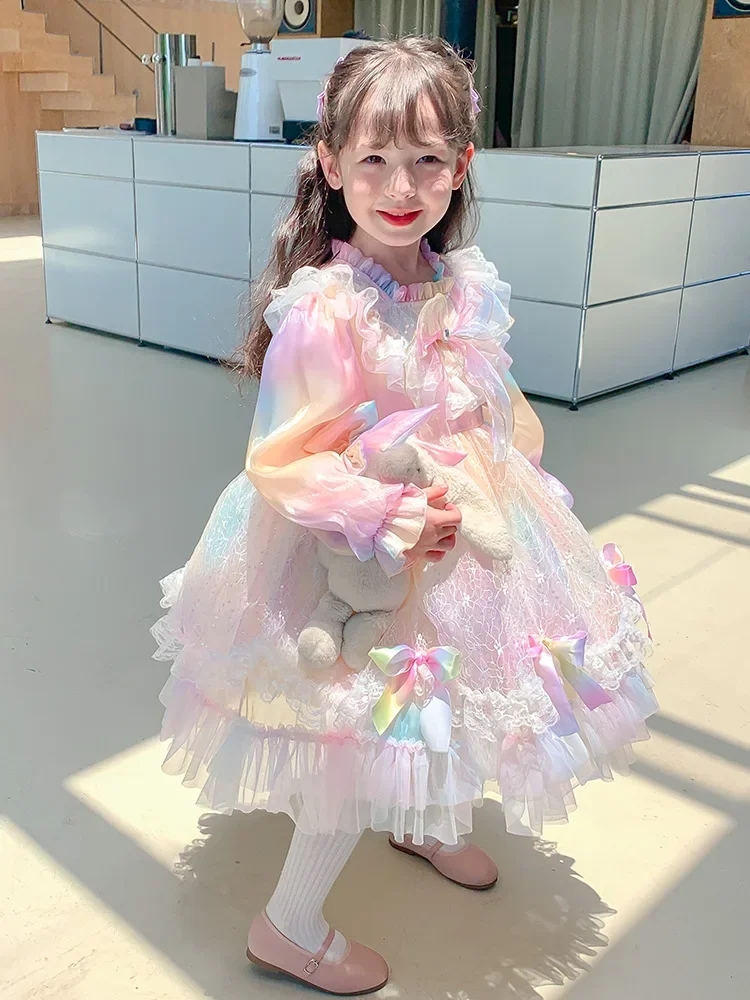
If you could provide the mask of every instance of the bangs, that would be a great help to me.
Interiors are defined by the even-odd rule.
[[[389,144],[427,146],[439,141],[458,147],[467,145],[471,138],[466,132],[466,113],[462,106],[462,96],[444,79],[431,74],[411,60],[405,65],[392,60],[389,65],[380,68],[362,80],[353,80],[350,85],[351,93],[342,93],[340,107],[352,109],[349,113],[341,115],[336,128],[336,144],[340,150],[346,144],[346,140],[365,143],[372,148],[382,148]]]

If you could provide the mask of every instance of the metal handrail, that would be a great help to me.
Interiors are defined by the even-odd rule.
[[[121,45],[142,65],[146,65],[146,67],[153,75],[154,71],[153,67],[142,62],[142,56],[137,53],[101,20],[80,0],[72,0],[76,4],[98,23],[100,30],[103,29]],[[100,75],[102,72],[102,58],[101,41],[100,44]],[[125,2],[125,6],[130,6]]]
[[[157,33],[156,29],[129,3],[125,0],[119,0],[119,2],[127,8],[147,27],[155,34]]]

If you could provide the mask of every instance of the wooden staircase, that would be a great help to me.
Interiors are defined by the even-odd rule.
[[[95,74],[92,58],[71,54],[68,35],[53,35],[46,30],[45,15],[21,10],[18,0],[0,0],[0,75],[8,87],[8,74],[20,93],[36,95],[41,112],[58,112],[54,117],[46,115],[50,127],[87,127],[103,125],[117,125],[134,117],[136,109],[136,96],[121,96],[116,93],[114,77]]]
[[[36,130],[58,130],[64,127],[90,127],[119,124],[135,117],[136,97],[117,95],[114,77],[95,74],[92,58],[71,54],[69,36],[48,33],[44,14],[23,11],[18,0],[0,0],[0,216],[37,214],[38,210],[35,134]]]

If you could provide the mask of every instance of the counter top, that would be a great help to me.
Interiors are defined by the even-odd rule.
[[[252,145],[272,146],[276,148],[287,148],[287,144],[279,143],[264,143],[237,142],[233,140],[209,140],[149,134],[133,130],[126,130],[114,128],[70,129],[51,131],[37,131],[38,136],[52,136],[81,137],[97,139],[132,140],[155,142],[164,142],[172,144],[206,145],[214,147],[246,147]]]
[[[483,156],[499,156],[573,157],[585,159],[608,158],[630,158],[634,157],[695,155],[701,153],[750,153],[750,149],[681,144],[677,145],[600,146],[504,148],[478,150]],[[124,139],[175,144],[209,145],[216,147],[256,146],[271,149],[283,149],[295,151],[308,147],[304,144],[291,144],[271,142],[237,142],[233,140],[205,140],[145,134],[135,131],[127,131],[115,128],[71,129],[60,131],[39,131],[40,136],[76,136],[105,139]]]

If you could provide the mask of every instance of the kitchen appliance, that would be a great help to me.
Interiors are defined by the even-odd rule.
[[[284,0],[236,0],[242,27],[248,38],[242,57],[234,132],[234,139],[249,141],[282,141],[282,108],[278,85],[273,74],[273,59],[270,42],[279,29],[284,13]]]
[[[273,63],[273,72],[280,95],[283,111],[283,136],[286,141],[295,141],[303,136],[305,131],[317,120],[317,99],[338,59],[367,42],[357,38],[316,38],[285,35],[274,40],[272,45]]]

